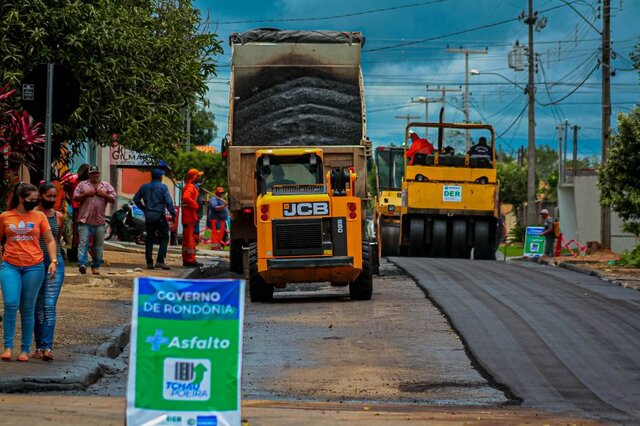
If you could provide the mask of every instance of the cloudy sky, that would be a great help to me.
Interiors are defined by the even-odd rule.
[[[524,0],[354,0],[347,2],[340,0],[196,0],[196,4],[211,20],[211,24],[224,42],[225,54],[220,56],[218,76],[211,81],[209,97],[219,130],[217,144],[228,128],[229,34],[259,27],[273,27],[283,29],[319,29],[362,32],[367,40],[362,52],[369,137],[377,145],[399,143],[406,121],[395,117],[409,114],[424,117],[424,104],[410,102],[412,97],[437,98],[439,94],[430,90],[439,87],[464,88],[465,74],[464,55],[448,53],[447,48],[489,49],[487,54],[469,56],[470,68],[488,74],[470,76],[470,120],[488,122],[495,127],[502,148],[511,151],[527,144],[527,99],[520,87],[526,85],[527,71],[512,71],[507,65],[507,55],[516,41],[527,43],[527,26],[517,19],[528,3]],[[566,120],[579,127],[579,148],[581,155],[600,155],[600,128],[601,70],[598,66],[601,43],[598,31],[602,29],[601,0],[534,0],[534,7],[546,20],[546,26],[534,34],[538,59],[537,75],[536,143],[557,147],[557,123]],[[613,125],[618,112],[627,111],[640,101],[639,73],[631,70],[629,54],[639,41],[640,0],[612,0],[611,36],[616,57],[611,65],[617,72],[612,79]],[[446,121],[464,121],[462,93],[447,93]],[[439,104],[430,104],[430,119],[436,121]]]

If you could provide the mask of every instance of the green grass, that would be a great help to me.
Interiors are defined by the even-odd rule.
[[[516,256],[523,256],[523,246],[510,244],[511,245],[508,245],[506,251],[507,249],[506,255],[507,257]],[[499,248],[499,252],[504,254],[505,250],[505,245],[501,244]]]

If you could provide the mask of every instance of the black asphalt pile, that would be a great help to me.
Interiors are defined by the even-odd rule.
[[[326,74],[311,70],[289,69],[274,71],[268,71],[256,79],[252,94],[247,99],[242,99],[236,104],[234,122],[234,145],[279,145],[283,146],[302,145],[358,145],[362,136],[361,109],[357,86],[337,81]],[[312,75],[300,75],[304,72]]]

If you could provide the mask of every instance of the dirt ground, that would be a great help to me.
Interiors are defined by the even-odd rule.
[[[554,262],[561,262],[570,263],[580,267],[597,271],[608,279],[612,279],[620,282],[626,287],[640,289],[640,268],[629,267],[608,263],[615,262],[620,259],[620,255],[609,251],[600,251],[594,254],[585,256],[571,257],[554,258]]]
[[[341,424],[374,426],[403,424],[408,425],[465,425],[469,424],[488,425],[594,425],[599,423],[524,408],[508,407],[497,409],[489,407],[447,407],[385,404],[344,404],[317,402],[254,401],[243,401],[243,426],[297,426],[302,424],[317,425],[332,425]],[[0,395],[0,409],[5,419],[11,419],[11,424],[66,425],[123,425],[125,409],[125,398],[35,395],[12,395]]]
[[[54,350],[64,348],[64,350],[83,353],[95,353],[96,346],[108,340],[116,327],[130,322],[133,282],[134,278],[141,276],[152,276],[175,277],[184,272],[180,255],[169,253],[165,262],[173,268],[168,271],[139,269],[145,266],[144,254],[111,251],[105,250],[104,256],[107,263],[102,267],[100,276],[92,275],[89,269],[87,276],[80,274],[75,264],[66,264],[65,279],[57,306],[57,320],[54,344]],[[16,342],[19,342],[20,324],[19,319],[16,334]]]

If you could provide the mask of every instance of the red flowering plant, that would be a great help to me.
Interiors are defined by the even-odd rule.
[[[8,84],[0,88],[0,210],[4,210],[8,194],[17,178],[17,170],[22,164],[32,170],[36,170],[35,156],[33,150],[35,145],[44,142],[45,136],[41,132],[41,123],[35,122],[26,111],[18,111],[13,105],[11,97],[15,94],[16,90],[10,90]]]

